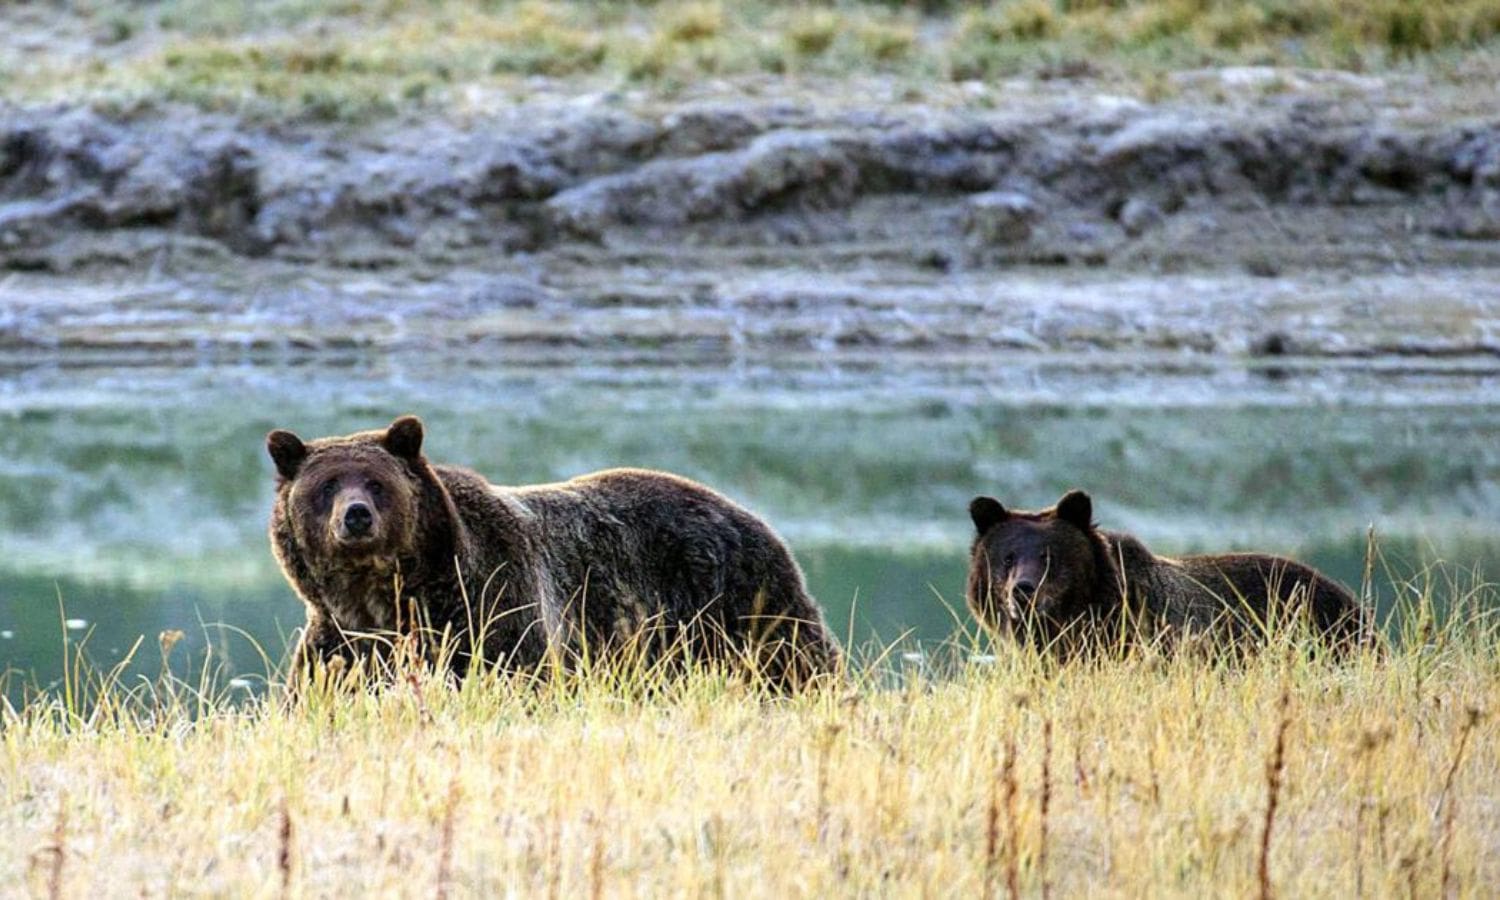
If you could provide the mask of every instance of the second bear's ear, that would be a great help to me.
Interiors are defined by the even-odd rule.
[[[280,476],[289,481],[295,479],[296,475],[307,455],[307,448],[300,438],[294,433],[284,430],[274,430],[267,435],[267,448]]]
[[[1093,527],[1091,499],[1088,494],[1080,490],[1071,490],[1062,497],[1056,506],[1055,512],[1057,517],[1072,524],[1085,531],[1090,531]]]
[[[993,497],[985,496],[976,496],[969,505],[969,513],[978,533],[982,535],[991,527],[1008,518],[1009,514],[1000,502]]]
[[[404,416],[394,421],[387,430],[383,442],[385,449],[393,455],[403,459],[414,460],[420,456],[424,433],[422,421],[414,416]]]

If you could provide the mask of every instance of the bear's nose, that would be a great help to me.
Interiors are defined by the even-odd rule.
[[[1013,593],[1022,599],[1029,600],[1034,596],[1036,590],[1036,586],[1032,581],[1026,580],[1019,580],[1012,586]]]
[[[372,512],[365,503],[356,502],[351,504],[346,510],[344,517],[344,523],[345,529],[350,536],[361,537],[367,535],[371,529],[373,519]]]

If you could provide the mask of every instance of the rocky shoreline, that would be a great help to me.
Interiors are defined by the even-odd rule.
[[[1152,103],[1077,90],[1043,93],[1036,85],[992,109],[863,101],[859,98],[756,100],[737,95],[673,104],[606,92],[545,100],[479,115],[349,126],[261,124],[176,107],[110,116],[88,108],[0,108],[0,273],[0,350],[256,348],[683,345],[721,349],[879,347],[926,352],[982,348],[1179,351],[1240,355],[1500,354],[1500,123],[1382,100],[1378,90],[1328,76],[1291,90],[1210,103],[1199,96]]]

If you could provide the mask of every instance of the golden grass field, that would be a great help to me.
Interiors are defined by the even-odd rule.
[[[706,672],[683,678],[564,676],[538,684],[479,675],[454,686],[413,671],[382,691],[309,692],[302,703],[229,703],[227,690],[160,679],[133,688],[77,666],[65,690],[5,711],[0,743],[0,883],[7,893],[39,895],[420,896],[1254,896],[1492,896],[1500,875],[1500,668],[1491,587],[1452,589],[1461,614],[1440,625],[1421,604],[1407,611],[1396,648],[1335,663],[1292,636],[1241,662],[1155,654],[1061,666],[1007,645],[975,658],[976,639],[917,664],[897,652],[856,665],[840,687],[779,700]]]

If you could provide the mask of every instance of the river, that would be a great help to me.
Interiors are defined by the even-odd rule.
[[[709,483],[763,515],[788,539],[830,621],[852,642],[931,646],[973,627],[963,609],[968,499],[982,491],[1022,509],[1045,506],[1071,486],[1091,491],[1103,527],[1133,531],[1160,553],[1244,548],[1296,554],[1363,592],[1367,534],[1373,525],[1380,554],[1370,591],[1386,613],[1405,584],[1435,566],[1440,578],[1469,585],[1500,568],[1500,367],[1487,362],[1221,363],[1167,356],[1010,355],[936,361],[856,356],[656,358],[653,362],[406,354],[314,358],[301,364],[251,359],[232,365],[104,364],[68,366],[16,361],[0,372],[0,664],[13,671],[8,687],[55,685],[62,676],[64,638],[102,668],[115,664],[142,638],[128,681],[160,670],[159,632],[184,631],[173,661],[186,673],[209,661],[222,676],[253,687],[282,656],[302,609],[270,556],[264,529],[273,489],[263,434],[281,426],[310,437],[381,426],[400,413],[418,413],[427,422],[429,457],[474,468],[501,484],[551,481],[618,464],[662,468]]]

